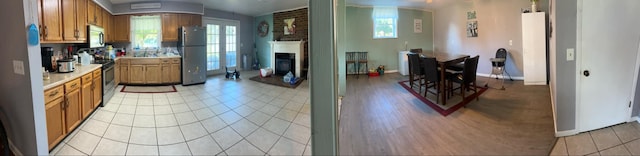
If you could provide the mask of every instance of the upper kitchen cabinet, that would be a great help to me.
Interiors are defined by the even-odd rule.
[[[202,19],[201,15],[193,14],[180,14],[179,17],[179,26],[201,26],[202,24]]]
[[[96,24],[94,25],[101,26],[102,28],[103,24],[103,12],[105,12],[100,6],[96,5],[96,12],[95,10],[96,18]]]
[[[115,42],[130,42],[130,19],[129,15],[118,15],[113,17],[113,27],[112,31],[113,33],[112,41]]]
[[[163,14],[162,17],[162,42],[177,41],[178,39],[178,14]]]
[[[91,24],[103,27],[103,12],[108,12],[101,7],[97,4],[91,0],[88,0],[87,9],[87,16],[88,24]]]
[[[63,40],[62,33],[62,21],[60,8],[61,8],[61,0],[41,0],[41,6],[42,14],[40,14],[43,23],[41,27],[42,35],[42,39],[43,43],[55,42],[59,42]]]
[[[87,0],[61,0],[62,8],[62,32],[63,40],[73,42],[73,41],[82,42],[86,42],[86,27],[87,29],[86,22],[87,18],[86,17],[86,10]]]
[[[96,25],[98,16],[97,18],[96,8],[98,8],[96,3],[91,0],[88,0],[87,7],[87,23],[90,24]]]
[[[105,42],[112,42],[113,34],[111,22],[111,15],[108,11],[104,10],[103,9],[102,16],[102,26],[104,29],[104,38]]]

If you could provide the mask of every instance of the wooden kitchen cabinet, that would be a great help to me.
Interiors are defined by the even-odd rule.
[[[86,41],[86,27],[87,29],[86,23],[87,17],[86,10],[87,0],[61,0],[62,8],[62,32],[64,41],[77,41],[82,42]]]
[[[92,99],[93,103],[93,107],[94,109],[98,107],[102,101],[102,70],[100,69],[98,69],[92,72],[93,80],[93,95]]]
[[[161,79],[161,71],[159,63],[154,65],[145,65],[144,78],[145,82],[143,83],[148,84],[158,84],[162,82]]]
[[[64,139],[66,133],[64,125],[64,102],[63,98],[59,97],[59,98],[53,100],[45,104],[47,129],[49,150],[51,149],[58,143]],[[62,95],[62,91],[60,94]]]
[[[93,90],[92,88],[93,84],[93,80],[92,73],[90,73],[85,75],[81,77],[82,82],[81,93],[82,100],[81,104],[82,110],[82,118],[85,118],[89,116],[89,115],[93,110],[93,99],[92,101],[93,95]]]
[[[58,86],[45,91],[44,93],[45,103],[45,107],[47,127],[49,149],[51,149],[64,138],[66,133],[65,126],[65,115],[64,109],[65,103],[64,98],[64,86]]]
[[[96,4],[96,9],[95,13],[96,19],[96,23],[95,25],[102,27],[104,26],[103,19],[103,12],[106,12],[101,7]]]
[[[193,14],[179,14],[179,22],[178,27],[183,26],[201,26],[202,24],[202,19],[201,15]]]
[[[87,23],[90,24],[96,25],[97,23],[97,14],[96,10],[98,7],[96,3],[91,0],[88,0],[87,7]]]
[[[179,23],[178,18],[178,14],[163,14],[162,17],[162,41],[165,42],[174,41],[178,41],[178,29]]]
[[[76,79],[69,82],[65,83],[65,104],[64,108],[65,114],[65,127],[67,132],[70,132],[78,126],[81,122],[83,118],[82,119],[81,101],[82,101],[80,93],[81,84],[81,80],[80,79]]]
[[[144,77],[144,65],[132,65],[134,64],[130,65],[130,78],[129,83],[139,84],[143,84],[145,82]]]
[[[104,30],[104,38],[105,42],[112,42],[112,37],[113,35],[111,29],[111,15],[108,11],[104,10],[103,9],[102,16],[102,26]]]
[[[113,34],[112,41],[115,42],[130,42],[130,20],[129,15],[119,15],[113,17]]]
[[[123,78],[123,75],[128,75],[128,82],[124,82],[123,80],[119,81],[124,84],[174,84],[180,82],[180,58],[146,58],[144,59],[121,59],[120,71],[121,75],[120,77]],[[128,63],[129,60],[131,64],[126,67],[124,63]],[[128,70],[126,69],[128,66]]]
[[[120,76],[119,74],[120,80],[119,82],[124,84],[129,83],[129,62],[131,62],[127,59],[119,59],[120,71]]]
[[[161,83],[172,83],[171,70],[171,66],[170,59],[161,59],[161,73],[162,73],[160,77],[162,78]]]
[[[122,61],[118,60],[115,60],[114,71],[114,78],[115,86],[118,86],[120,82],[120,62]]]
[[[172,62],[170,67],[171,69],[170,78],[170,82],[175,83],[181,83],[181,63],[180,65],[181,61],[179,58],[175,58],[171,60],[173,61]]]
[[[41,31],[43,32],[42,37],[43,42],[47,43],[47,41],[52,42],[58,42],[63,40],[62,33],[62,25],[61,10],[60,12],[61,6],[61,0],[42,0],[42,14],[39,16],[42,16],[42,26]]]

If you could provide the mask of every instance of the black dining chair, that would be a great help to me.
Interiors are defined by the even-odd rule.
[[[420,91],[423,84],[424,71],[422,69],[420,62],[420,56],[417,54],[413,53],[409,53],[408,55],[407,53],[408,58],[409,68],[409,80],[411,88],[413,88],[415,84],[416,81],[418,81],[419,92]]]
[[[423,58],[422,61],[424,69],[424,75],[426,90],[423,97],[427,97],[428,92],[433,94],[436,95],[436,102],[437,104],[440,100],[440,93],[441,93],[439,84],[441,80],[440,72],[439,72],[438,68],[438,64],[436,60],[436,58],[430,57],[426,57],[428,58]],[[429,89],[433,86],[435,89],[435,91],[429,91]],[[446,94],[446,91],[441,92]]]
[[[479,55],[476,56],[468,59],[464,60],[464,65],[462,73],[452,74],[447,76],[449,81],[449,87],[452,87],[453,83],[458,83],[460,87],[456,88],[450,88],[450,95],[453,94],[454,90],[459,89],[460,89],[460,93],[462,96],[464,100],[465,96],[465,90],[473,90],[475,94],[476,92],[477,94],[476,79],[476,74],[479,57]],[[475,100],[479,100],[478,96]]]

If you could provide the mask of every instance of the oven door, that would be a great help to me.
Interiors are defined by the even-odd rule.
[[[112,66],[105,69],[103,69],[103,102],[102,106],[106,106],[105,105],[111,98],[114,94],[115,89],[114,72],[114,66]]]

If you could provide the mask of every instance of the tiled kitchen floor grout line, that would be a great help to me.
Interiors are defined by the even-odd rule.
[[[606,127],[609,128],[611,128],[614,133],[619,140],[620,140],[621,144],[610,147],[600,150],[598,148],[596,144],[595,145],[595,141],[591,135],[591,132],[599,130],[606,129],[606,128],[599,129],[587,132],[585,133],[589,133],[589,136],[594,144],[594,145],[596,148],[596,152],[594,152],[586,154],[586,155],[590,155],[595,153],[599,153],[598,154],[602,151],[606,151],[607,150],[615,147],[622,146],[629,152],[631,151],[625,146],[628,143],[638,140],[640,140],[640,138],[632,139],[626,142],[622,141],[622,139],[618,135],[613,128],[613,126],[610,127]],[[559,138],[564,140],[565,149],[567,153],[567,155],[570,155],[566,140],[566,137],[569,137],[567,136]],[[554,149],[555,147],[556,145],[554,145]],[[617,124],[616,126],[618,126]],[[557,144],[557,140],[556,143]]]
[[[287,127],[283,133],[287,132],[297,117],[304,113],[301,112],[302,107],[296,111],[296,116],[293,117],[293,121],[283,120],[289,122],[287,123]],[[238,112],[237,114],[237,109],[242,106],[246,106],[250,102],[243,102],[240,106],[235,108],[235,109],[227,107],[224,102],[220,102],[222,103],[217,103],[223,105],[228,108],[230,109],[226,111],[219,114],[221,114],[228,113],[226,112],[232,111],[238,115],[240,114]],[[156,121],[154,124],[156,131],[156,143],[159,144],[159,141],[157,131],[157,123],[155,116],[155,114],[156,116],[155,109],[153,111],[154,121]],[[249,121],[253,124],[256,124],[254,123],[246,117],[250,116],[250,115],[258,112],[262,113],[263,112],[256,109],[254,109],[254,111],[250,114],[246,116],[242,116],[242,119]],[[254,133],[260,128],[264,128],[263,126],[269,121],[266,121],[260,125],[250,133],[246,135],[248,136]],[[269,150],[271,150],[280,139],[284,137],[285,138],[289,138],[284,136],[284,134],[279,134],[278,136],[278,140],[271,146]],[[132,132],[132,128],[134,128],[133,123],[132,124],[129,130],[129,140],[126,144],[132,144],[130,143]],[[118,113],[119,108],[117,109],[116,109],[114,113],[114,117],[111,118],[110,122],[108,122],[109,126],[112,124],[113,120]],[[223,129],[227,127],[231,128],[235,132],[239,134],[231,125],[241,120],[237,121],[226,125]],[[134,110],[133,116],[135,121],[135,116],[137,113],[137,109],[139,104],[137,102],[139,101],[136,101],[136,105],[135,106],[136,110]],[[281,119],[275,115],[277,115],[277,113],[273,115],[268,116],[272,119]],[[285,109],[287,109],[284,107],[288,104],[286,104],[282,107],[276,107],[280,110],[277,111],[280,112]],[[180,97],[186,102],[186,101],[182,95],[192,95],[190,94],[180,94],[179,98]],[[306,144],[302,144],[305,148],[303,151],[306,151],[306,147],[309,143],[309,139]],[[220,115],[213,115],[215,116],[203,119],[204,120],[215,117]],[[267,104],[269,103],[264,101],[262,106],[268,105]],[[104,132],[103,135],[100,140],[105,139],[112,140],[107,138],[102,138],[104,137]],[[172,109],[174,108],[170,107],[171,105],[175,105],[170,102],[168,106]],[[222,129],[207,134],[211,137],[210,135]],[[242,135],[242,139],[245,140],[248,138]],[[190,109],[188,112],[194,113],[192,109],[191,111],[191,107],[189,107]],[[207,105],[206,110],[212,108],[208,105]],[[270,102],[277,98],[278,97],[273,97]],[[118,107],[125,104],[120,103],[119,102]],[[224,151],[219,153],[221,153],[225,152],[226,154],[226,149],[221,149]],[[200,121],[202,121],[203,120],[199,120],[197,121],[201,123],[200,125],[204,127]],[[184,134],[181,128],[181,134],[183,134],[183,138],[184,138]],[[252,142],[247,142],[250,144],[255,147]],[[174,114],[172,110],[172,113],[175,120],[175,112]],[[140,100],[140,96],[139,95],[136,100]],[[157,106],[159,106],[154,104],[152,105],[154,109],[156,105]],[[191,140],[195,140],[201,138],[203,137],[201,137],[194,139]],[[126,94],[123,97],[123,99],[127,97]],[[95,120],[97,122],[103,122],[105,121],[101,121]],[[175,126],[179,128],[180,128],[179,124]],[[92,154],[96,150],[94,146],[94,151],[92,151]],[[256,98],[252,98],[252,100],[257,100]],[[187,107],[189,106],[187,103],[183,103],[187,105]],[[219,99],[212,96],[210,96],[216,99]],[[203,100],[199,97],[198,96],[199,100]],[[95,136],[95,134],[89,133],[90,134]],[[287,101],[289,102],[292,100],[290,99]],[[264,153],[268,153],[269,151],[264,152],[263,150]],[[127,113],[120,113],[123,114],[129,114]],[[236,145],[238,143],[241,141],[237,142],[236,141]],[[306,103],[302,103],[303,106]],[[187,143],[186,139],[184,143]],[[161,145],[157,145],[158,148]],[[256,147],[258,149],[262,151],[261,149]],[[274,106],[274,105],[269,104],[269,105]],[[306,127],[307,126],[301,125],[302,126]],[[266,130],[270,131],[271,130],[265,129]],[[205,109],[206,108],[201,108],[201,109]],[[71,147],[75,149],[74,147],[70,146]],[[190,152],[192,151],[189,148]],[[169,144],[167,145],[171,145],[173,144]],[[261,94],[264,95],[266,94]],[[174,103],[177,104],[179,103]],[[94,115],[93,113],[92,116]],[[115,141],[118,142],[120,141]],[[128,151],[128,146],[127,149]]]

